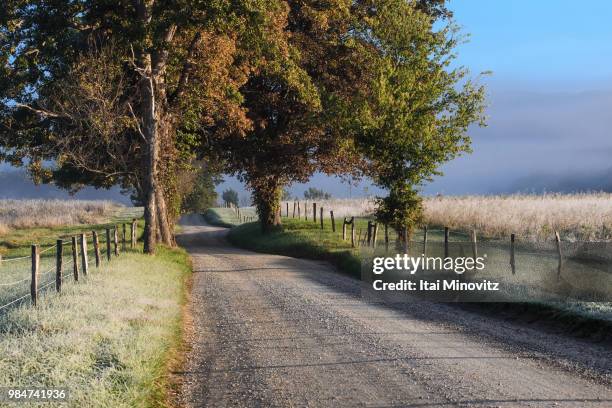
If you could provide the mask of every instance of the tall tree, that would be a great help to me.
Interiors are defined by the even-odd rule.
[[[229,206],[230,205],[237,207],[239,203],[238,194],[235,190],[234,190],[230,188],[222,192],[222,198],[225,204]]]
[[[232,57],[238,42],[257,52],[260,36],[266,36],[266,24],[274,16],[275,4],[266,0],[201,2],[160,0],[136,0],[128,1],[86,0],[80,1],[6,0],[0,13],[0,142],[2,158],[16,164],[28,164],[33,174],[59,178],[67,186],[89,183],[106,186],[119,183],[140,190],[145,203],[145,252],[154,252],[157,234],[168,244],[172,244],[172,218],[168,203],[177,208],[172,182],[182,157],[188,162],[194,157],[181,154],[176,135],[189,137],[189,127],[194,120],[209,126],[220,118],[229,127],[238,128],[245,123],[242,110],[234,108],[235,89],[243,80],[246,68]],[[120,87],[112,82],[95,82],[82,73],[94,73],[93,78],[109,79],[97,71],[96,59],[111,57],[108,64],[122,81]],[[210,112],[202,111],[190,116],[184,125],[181,114],[185,106],[200,106],[202,110],[213,106]],[[82,78],[82,86],[70,93],[59,91],[76,77]],[[88,155],[84,149],[103,145],[101,153],[92,148]],[[100,88],[102,92],[89,92],[88,86]],[[88,108],[79,111],[76,101]],[[206,73],[213,81],[201,79]],[[208,64],[195,65],[195,59]],[[180,134],[177,130],[184,127],[188,130]],[[75,138],[77,128],[83,132]]]
[[[286,1],[286,10],[277,16],[276,34],[273,38],[275,48],[279,50],[272,59],[263,60],[251,74],[240,90],[245,108],[252,127],[242,134],[229,133],[227,137],[212,140],[211,148],[224,157],[229,172],[238,176],[251,189],[263,230],[267,231],[280,223],[279,208],[283,187],[294,182],[306,182],[315,171],[330,173],[354,173],[357,159],[350,136],[344,132],[336,113],[355,85],[361,82],[361,70],[367,70],[366,65],[356,66],[351,60],[356,50],[346,36],[350,29],[349,25],[351,0],[324,1]]]
[[[363,49],[368,52],[371,63],[372,80],[367,93],[363,93],[352,108],[357,144],[369,163],[369,173],[377,185],[388,191],[388,196],[378,198],[378,218],[402,232],[407,228],[408,232],[420,221],[422,212],[421,199],[418,193],[420,186],[439,173],[439,166],[462,153],[470,151],[470,139],[466,131],[472,123],[484,124],[484,87],[473,83],[468,77],[468,71],[462,67],[452,67],[456,46],[462,37],[449,15],[442,7],[444,2],[407,2],[403,0],[364,1],[361,9],[362,23],[357,31],[373,46]]]

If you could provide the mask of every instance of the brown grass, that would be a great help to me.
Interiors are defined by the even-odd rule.
[[[480,235],[496,238],[504,238],[514,233],[525,239],[536,241],[548,241],[554,239],[554,231],[559,231],[565,240],[595,240],[610,239],[612,232],[612,194],[602,193],[592,193],[590,194],[555,194],[533,195],[485,196],[469,196],[429,198],[425,200],[425,217],[428,225],[447,226],[453,229],[465,230],[476,229]]]
[[[102,222],[119,210],[120,205],[111,201],[60,200],[0,200],[0,235],[6,233],[11,229],[41,227],[52,227],[82,224],[90,224]]]

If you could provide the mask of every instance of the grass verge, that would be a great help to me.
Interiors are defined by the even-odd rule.
[[[4,351],[0,363],[0,385],[11,386],[69,387],[70,395],[67,407],[168,407],[168,368],[177,358],[181,342],[182,326],[182,308],[186,298],[186,289],[191,269],[188,256],[184,251],[160,247],[155,257],[133,252],[124,253],[109,263],[103,263],[99,269],[92,268],[88,276],[77,283],[65,283],[60,296],[52,292],[41,296],[38,307],[24,306],[13,309],[0,317],[0,349]]]
[[[203,215],[206,221],[211,225],[229,228],[243,224],[235,209],[229,208],[209,208]],[[257,216],[254,209],[250,207],[246,208],[241,208],[240,213],[242,217],[250,217],[257,218]]]
[[[355,277],[360,277],[361,262],[355,250],[351,247],[350,242],[343,241],[338,233],[332,233],[330,229],[321,231],[319,224],[309,221],[294,219],[283,219],[283,227],[277,232],[269,234],[263,234],[258,223],[251,223],[243,224],[232,229],[228,234],[228,238],[231,243],[239,247],[255,251],[311,259],[328,261],[334,265],[342,272]]]

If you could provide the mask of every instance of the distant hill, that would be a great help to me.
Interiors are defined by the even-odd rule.
[[[96,200],[110,200],[129,205],[130,201],[128,197],[122,195],[119,188],[113,188],[109,190],[103,189],[96,189],[92,187],[87,187],[72,196],[66,191],[49,184],[43,185],[35,185],[24,171],[14,170],[7,170],[5,171],[0,171],[0,199],[73,199]]]

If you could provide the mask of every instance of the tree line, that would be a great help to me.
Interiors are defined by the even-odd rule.
[[[174,246],[173,227],[182,205],[191,199],[183,175],[192,173],[191,186],[207,182],[193,168],[205,169],[206,174],[235,174],[249,189],[265,232],[280,224],[279,205],[285,186],[306,181],[316,172],[354,178],[369,177],[389,194],[378,199],[377,218],[400,231],[411,230],[423,214],[418,188],[438,173],[439,165],[471,149],[468,128],[472,123],[483,124],[484,88],[469,77],[469,71],[455,62],[456,47],[464,38],[443,0],[216,0],[203,2],[186,0],[5,0],[0,15],[0,160],[27,167],[34,180],[76,190],[86,185],[104,188],[118,185],[134,194],[145,207],[145,252],[153,253],[158,242]]]

